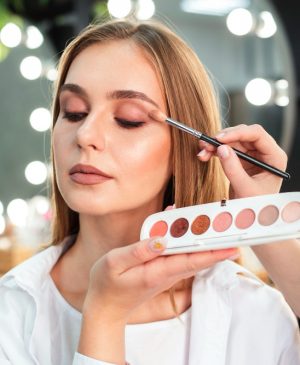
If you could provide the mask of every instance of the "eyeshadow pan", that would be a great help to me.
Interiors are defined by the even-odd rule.
[[[184,235],[187,231],[189,226],[189,222],[184,218],[179,218],[173,222],[170,229],[170,234],[174,237],[180,237]]]
[[[246,208],[239,212],[237,216],[236,215],[235,223],[236,227],[240,229],[245,229],[251,226],[254,222],[255,218],[255,214],[253,210],[248,208]]]
[[[150,237],[159,236],[163,236],[167,233],[168,227],[167,223],[166,222],[161,220],[155,223],[154,224],[151,228],[150,233]]]
[[[295,201],[289,203],[283,208],[281,216],[284,221],[290,223],[294,222],[299,219],[300,219],[300,203]]]
[[[222,212],[216,216],[213,222],[213,229],[218,232],[223,232],[225,231],[231,226],[232,222],[232,215],[228,212]]]
[[[210,225],[210,218],[206,215],[200,215],[196,217],[192,224],[191,229],[192,233],[196,235],[198,235],[202,234],[207,231]]]
[[[277,207],[273,205],[267,205],[269,206],[265,206],[259,213],[258,217],[258,221],[261,225],[266,226],[268,226],[272,224],[278,219],[279,215],[279,211]]]

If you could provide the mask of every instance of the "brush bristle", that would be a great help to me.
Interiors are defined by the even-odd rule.
[[[156,120],[154,121],[164,122],[166,119],[167,118],[165,114],[158,110],[153,110],[151,111],[150,111],[148,115],[151,119]]]

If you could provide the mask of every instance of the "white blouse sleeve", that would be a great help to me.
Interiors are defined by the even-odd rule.
[[[94,359],[81,354],[77,352],[76,351],[72,365],[117,365],[115,364],[109,363]],[[126,365],[131,365],[127,363],[126,363]],[[2,365],[2,363],[0,364]]]
[[[0,345],[0,364],[3,365],[12,365],[10,361],[8,360],[7,359]]]

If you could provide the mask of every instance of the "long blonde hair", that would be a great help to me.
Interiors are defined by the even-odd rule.
[[[195,53],[188,45],[166,26],[153,21],[141,22],[126,20],[113,20],[100,24],[90,25],[79,34],[66,48],[59,62],[58,75],[54,90],[53,111],[53,127],[60,112],[58,99],[59,91],[65,80],[69,69],[72,62],[78,54],[91,45],[110,41],[123,40],[129,40],[141,48],[149,61],[155,68],[164,92],[168,115],[206,134],[213,136],[221,127],[218,107],[211,82],[203,66]],[[172,127],[173,175],[166,189],[164,206],[175,202],[176,207],[180,207],[216,201],[227,197],[227,184],[218,160],[213,158],[207,163],[203,163],[198,160],[196,155],[199,150],[198,141],[194,138]],[[79,220],[78,213],[71,210],[63,199],[57,185],[54,160],[52,150],[53,174],[52,188],[53,212],[52,244],[59,244],[66,236],[79,232]]]

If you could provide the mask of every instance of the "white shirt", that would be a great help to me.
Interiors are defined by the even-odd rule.
[[[195,278],[192,291],[192,307],[183,314],[181,323],[177,318],[157,322],[126,326],[126,360],[133,365],[300,365],[300,339],[296,318],[278,291],[264,284],[253,275],[243,268],[230,261],[225,261],[198,273]],[[16,267],[0,279],[0,365],[110,365],[107,363],[84,356],[76,352],[80,331],[81,314],[67,303],[59,292],[51,278],[50,271],[62,253],[63,245],[52,246]]]

